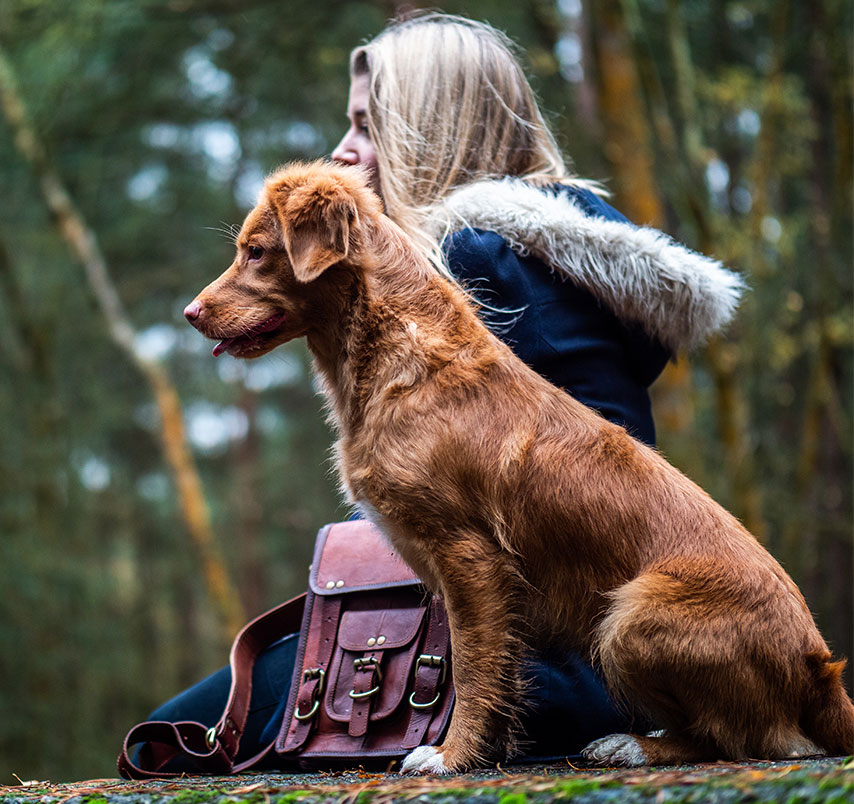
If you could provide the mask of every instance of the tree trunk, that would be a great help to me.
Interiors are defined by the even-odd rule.
[[[263,549],[263,504],[260,460],[262,452],[257,423],[257,395],[245,389],[237,403],[245,414],[249,423],[247,434],[234,448],[232,465],[234,480],[233,506],[236,513],[237,527],[241,545],[239,573],[243,604],[252,617],[261,612],[269,604],[268,587],[269,575]]]
[[[599,88],[600,114],[603,120],[605,136],[604,152],[611,165],[616,185],[616,201],[619,208],[637,224],[663,228],[665,224],[664,210],[658,191],[650,133],[642,103],[636,67],[631,54],[630,42],[618,0],[605,0],[590,4],[593,32],[593,41]]]
[[[181,514],[201,561],[207,588],[229,634],[233,635],[243,624],[245,617],[227,568],[214,542],[208,507],[203,495],[199,476],[187,443],[179,397],[163,366],[140,352],[136,347],[134,330],[120,300],[94,233],[87,225],[48,158],[46,151],[30,121],[18,90],[12,66],[4,51],[0,47],[0,105],[13,133],[16,147],[29,164],[37,178],[46,204],[62,236],[83,267],[90,287],[105,318],[110,336],[116,344],[134,363],[146,379],[157,402],[161,420],[161,444],[177,488]]]

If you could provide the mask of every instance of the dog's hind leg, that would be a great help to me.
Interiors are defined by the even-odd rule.
[[[607,764],[664,764],[718,759],[775,758],[801,754],[813,748],[798,724],[806,687],[803,651],[812,639],[821,640],[804,605],[780,582],[774,591],[775,578],[761,579],[747,591],[723,577],[714,563],[697,560],[660,566],[613,591],[611,607],[597,629],[596,654],[611,691],[645,712],[667,730],[664,737],[613,735],[588,746],[584,753],[590,760]]]
[[[423,746],[412,752],[401,765],[404,772],[427,773],[451,773],[505,758],[513,752],[518,724],[518,706],[522,696],[522,646],[517,615],[512,609],[517,578],[511,558],[496,545],[488,543],[479,536],[445,534],[441,544],[435,544],[434,560],[441,569],[441,592],[448,613],[453,655],[453,679],[456,695],[455,707],[446,737],[442,745],[434,748]]]

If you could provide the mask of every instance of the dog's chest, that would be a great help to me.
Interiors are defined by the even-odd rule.
[[[429,484],[429,468],[433,461],[433,447],[426,437],[419,439],[414,434],[422,423],[410,417],[402,421],[395,414],[393,407],[389,406],[381,416],[371,415],[363,425],[354,432],[342,434],[336,445],[337,470],[352,502],[366,502],[386,515],[389,502],[396,507],[409,501],[415,504]]]

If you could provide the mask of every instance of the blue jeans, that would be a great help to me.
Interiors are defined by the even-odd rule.
[[[522,719],[525,733],[523,743],[526,762],[576,755],[589,741],[611,733],[646,730],[650,724],[633,719],[615,705],[594,668],[574,654],[566,656],[542,658],[529,664],[530,683]],[[249,714],[237,761],[252,757],[277,737],[286,706],[296,655],[298,635],[292,634],[273,644],[258,658],[253,671],[253,691]],[[230,686],[230,667],[225,667],[181,693],[155,710],[148,719],[168,721],[194,720],[212,726],[218,721],[227,700]],[[277,757],[274,752],[263,767],[275,767]],[[174,763],[169,770],[185,769]]]

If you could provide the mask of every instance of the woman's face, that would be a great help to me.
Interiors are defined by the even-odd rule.
[[[350,122],[350,127],[332,153],[332,160],[351,165],[361,164],[371,172],[373,189],[379,190],[379,180],[376,155],[367,124],[367,111],[369,96],[369,76],[365,74],[356,76],[351,79],[347,116]]]

